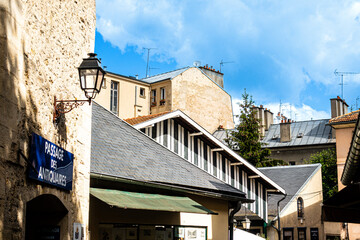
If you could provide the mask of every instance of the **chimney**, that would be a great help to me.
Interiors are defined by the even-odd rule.
[[[280,142],[287,142],[291,141],[291,120],[287,121],[286,120],[282,120],[280,124]]]
[[[259,110],[259,114],[258,114],[260,122],[259,121],[260,127],[260,133],[262,137],[265,135],[265,118],[263,105],[260,105]]]
[[[264,113],[265,123],[265,131],[269,130],[270,125],[273,124],[273,114],[270,110],[266,109],[265,109]]]
[[[330,99],[331,103],[331,118],[334,118],[345,114],[348,113],[348,104],[342,99],[338,96],[337,97],[337,98]]]
[[[224,83],[223,78],[224,74],[219,72],[214,69],[213,70],[213,66],[209,67],[208,68],[208,64],[204,65],[206,66],[200,67],[199,67],[204,73],[216,83],[222,88],[224,88]]]

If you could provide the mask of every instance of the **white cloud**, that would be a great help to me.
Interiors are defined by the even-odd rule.
[[[103,38],[124,51],[130,46],[135,47],[139,53],[144,53],[142,47],[154,47],[153,56],[157,61],[165,61],[175,60],[179,66],[190,65],[195,59],[217,67],[222,58],[236,62],[228,67],[239,73],[238,77],[244,86],[255,83],[257,79],[247,79],[247,73],[264,73],[260,77],[272,83],[271,89],[267,89],[269,96],[290,100],[289,95],[297,104],[301,104],[301,94],[306,94],[307,86],[312,83],[320,83],[324,85],[328,94],[334,97],[338,94],[338,78],[334,77],[333,71],[358,71],[360,59],[360,2],[355,0],[333,1],[321,0],[315,1],[311,0],[299,1],[293,0],[285,1],[225,0],[221,1],[215,0],[204,1],[196,0],[97,0],[97,30],[102,34]],[[360,77],[353,77],[348,79],[348,83],[360,86]],[[301,105],[298,109],[306,109]],[[270,65],[272,69],[266,72]],[[262,86],[260,79],[258,87]]]
[[[289,103],[282,103],[281,106],[281,113],[286,117],[293,120],[298,121],[302,121],[320,119],[326,119],[330,118],[330,113],[328,112],[322,111],[318,111],[307,105],[303,104],[300,106],[295,106]],[[276,117],[278,113],[280,110],[280,104],[278,103],[267,103],[262,105],[264,106],[262,107],[269,109],[274,115],[274,123],[275,123],[279,122]],[[236,98],[235,97],[232,101],[234,115],[238,115],[240,114],[240,110],[239,103],[243,100]],[[238,124],[238,119],[235,118],[235,123]],[[258,106],[260,105],[255,105]]]

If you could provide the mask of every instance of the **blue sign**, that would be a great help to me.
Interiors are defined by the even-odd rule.
[[[72,190],[73,166],[73,154],[69,152],[49,141],[34,133],[32,135],[32,139],[30,155],[30,161],[32,164],[32,168],[29,169],[29,177],[33,179],[53,185],[57,187],[62,188],[68,190]]]

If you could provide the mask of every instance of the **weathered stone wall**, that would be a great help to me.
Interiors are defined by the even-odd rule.
[[[172,97],[172,90],[171,86],[172,82],[171,80],[165,80],[167,81],[162,81],[157,83],[151,84],[150,97],[150,103],[151,101],[151,90],[156,90],[156,105],[154,106],[151,105],[151,114],[154,114],[163,112],[167,111],[171,111],[172,105],[171,101]],[[165,101],[162,105],[161,102],[161,88],[164,88],[165,90]]]
[[[70,239],[72,232],[72,223],[79,222],[87,224],[88,218],[90,151],[91,107],[85,105],[67,114],[60,124],[53,124],[52,119],[54,95],[61,99],[83,99],[84,95],[79,86],[77,68],[87,53],[93,51],[95,34],[95,0],[76,0],[72,1],[50,0],[45,1],[33,0],[0,0],[0,77],[0,225],[0,239],[24,239],[25,227],[26,202],[42,194],[51,194],[58,197],[68,210],[66,231],[62,230],[62,239]],[[27,162],[17,154],[20,149],[27,157],[29,153],[30,136],[33,131],[74,154],[73,190],[68,192],[27,179]]]
[[[172,81],[172,111],[179,109],[191,117],[195,121],[211,133],[213,133],[221,125],[227,129],[232,129],[234,126],[231,100],[231,96],[227,93],[215,83],[208,78],[197,68],[193,67],[185,71],[181,74],[175,77]]]

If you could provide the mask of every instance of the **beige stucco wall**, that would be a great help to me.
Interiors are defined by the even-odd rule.
[[[341,128],[339,128],[335,129],[336,139],[336,152],[337,156],[338,182],[338,189],[340,190],[344,188],[344,186],[341,182],[340,180],[342,175],[343,170],[349,150],[352,138],[354,127],[353,125],[353,127]]]
[[[336,143],[337,161],[338,183],[338,189],[340,190],[344,188],[345,187],[340,181],[345,163],[346,161],[352,139],[355,124],[343,124],[345,125],[336,126],[335,132],[336,136]],[[360,238],[360,224],[353,224],[349,223],[348,226],[349,235],[350,239],[356,239]],[[345,234],[345,232],[343,232],[343,237]],[[342,231],[344,231],[341,226]]]
[[[112,80],[118,82],[118,116],[123,119],[131,118],[139,116],[144,116],[150,114],[149,105],[149,94],[150,88],[149,84],[144,83],[122,76],[109,73],[105,76],[105,82],[104,86],[101,91],[96,100],[99,104],[110,110],[111,83]],[[140,97],[140,88],[145,88],[145,97]]]
[[[222,124],[224,128],[231,129],[234,127],[231,100],[231,96],[227,93],[215,83],[205,76],[198,68],[192,67],[185,71],[181,74],[172,79],[172,111],[179,109],[185,113],[191,118],[211,133],[212,133]]]
[[[206,215],[194,217],[193,215],[189,214],[185,214],[181,215],[181,223],[184,223],[184,225],[191,225],[204,226],[204,225],[208,227],[208,240],[221,240],[228,239],[228,219],[229,213],[228,202],[223,200],[218,199],[208,198],[197,196],[191,196],[192,199],[209,209],[218,214],[219,215]],[[201,218],[204,221],[196,221]]]
[[[90,152],[91,107],[87,104],[65,115],[65,121],[57,125],[52,122],[53,104],[54,95],[61,99],[84,99],[84,93],[80,90],[77,68],[89,52],[93,52],[95,33],[95,0],[62,1],[52,0],[45,1],[31,0],[26,1],[16,0],[0,0],[0,51],[1,55],[0,62],[0,176],[0,239],[24,239],[25,228],[26,202],[42,194],[51,194],[59,198],[69,212],[66,217],[67,226],[62,225],[62,239],[70,239],[72,232],[72,223],[77,222],[88,224],[88,211]],[[30,138],[32,131],[40,135],[74,154],[73,190],[69,192],[28,180],[26,171],[29,164],[16,154],[19,149],[28,157],[29,151]]]
[[[319,239],[324,239],[324,227],[321,221],[321,205],[323,197],[322,194],[322,182],[321,171],[319,170],[314,174],[310,180],[306,185],[289,203],[286,208],[282,209],[280,217],[281,221],[281,228],[294,228],[294,239],[298,239],[298,235],[297,228],[306,227],[306,239],[310,239],[310,228],[319,228]],[[302,197],[304,201],[304,218],[303,223],[298,219],[297,212],[297,197]],[[272,228],[268,226],[268,232],[270,239],[277,239],[277,235],[276,231]]]

